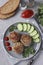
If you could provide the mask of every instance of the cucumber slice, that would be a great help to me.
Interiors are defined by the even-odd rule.
[[[28,33],[32,33],[34,29],[34,26],[31,26],[30,31],[29,29]]]
[[[39,37],[39,36],[38,32],[34,37],[33,35],[33,39],[35,39]]]
[[[20,32],[21,31],[23,30],[23,26],[20,22],[17,26],[17,28]]]
[[[23,25],[23,31],[27,31],[27,24],[25,22]]]
[[[33,36],[37,34],[37,31],[35,29],[31,34],[30,32],[30,36]]]
[[[40,42],[40,38],[38,38],[34,40],[34,42],[39,43]]]
[[[29,25],[31,24],[27,24],[27,31],[29,31],[31,26]]]

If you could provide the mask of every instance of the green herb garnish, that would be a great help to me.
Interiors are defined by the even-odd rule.
[[[35,52],[34,48],[30,47],[26,47],[25,49],[24,47],[23,57],[27,57],[31,54],[34,54]]]
[[[37,17],[41,25],[43,26],[43,4],[40,4],[38,10],[38,16]]]
[[[9,32],[15,31],[13,30],[17,28],[13,25],[9,28]]]

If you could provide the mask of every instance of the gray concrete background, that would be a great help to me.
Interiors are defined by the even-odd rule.
[[[15,22],[17,22],[18,18],[19,20],[19,21],[23,21],[21,17],[21,20],[19,17],[20,14],[18,12],[17,16],[14,17],[16,18],[13,17],[7,20],[1,20],[0,18],[0,38],[2,34],[3,35],[5,31],[9,26]],[[14,65],[10,63],[12,62],[8,60],[7,53],[6,55],[3,47],[3,43],[1,39],[0,42],[0,65]],[[39,57],[33,62],[36,62],[32,65],[42,65],[43,63],[43,51],[41,51]],[[0,6],[4,5],[3,4],[4,2],[5,4],[6,0],[0,0]],[[42,2],[43,2],[43,0],[37,0],[35,1]],[[24,64],[25,65],[26,63],[25,61]],[[23,63],[21,64],[19,65],[23,65]],[[15,60],[15,62],[16,62],[16,61]]]

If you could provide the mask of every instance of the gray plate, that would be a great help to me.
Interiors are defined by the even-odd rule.
[[[6,49],[4,38],[3,39],[3,43],[5,48],[9,55],[10,55],[14,58],[23,59],[21,60],[28,59],[29,59],[35,56],[39,50],[41,45],[41,41],[42,41],[40,32],[37,27],[30,23],[32,25],[33,25],[40,35],[40,42],[36,44],[35,42],[34,47],[36,51],[34,55],[30,54],[29,57],[25,58],[23,58],[22,54],[17,54],[13,51],[7,51],[7,47]],[[4,37],[8,36],[9,32],[9,30],[10,26],[6,31],[4,35]],[[23,33],[29,34],[25,32],[20,32],[16,30],[15,31],[21,34],[25,34]],[[13,43],[9,40],[11,47],[14,46],[14,43]],[[20,22],[13,24],[15,26]],[[22,21],[21,23],[23,23]],[[12,26],[12,25],[11,24],[11,26]]]

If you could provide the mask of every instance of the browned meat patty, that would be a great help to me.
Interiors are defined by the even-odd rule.
[[[29,35],[23,34],[21,37],[21,42],[22,42],[24,46],[30,46],[30,45],[32,41],[32,39]]]
[[[20,35],[16,32],[11,32],[8,37],[9,37],[9,39],[13,42],[18,42],[20,38]]]
[[[15,45],[15,46],[12,47],[12,50],[19,54],[21,54],[23,52],[23,48],[24,48],[22,43],[21,42],[17,42]]]

